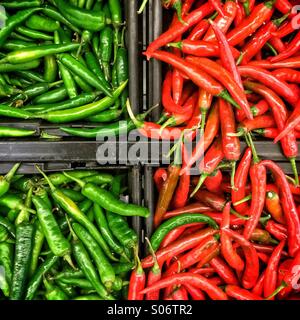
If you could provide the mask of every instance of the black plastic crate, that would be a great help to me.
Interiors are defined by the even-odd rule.
[[[129,68],[129,81],[128,85],[129,89],[129,95],[133,112],[136,114],[140,113],[142,102],[142,97],[140,93],[140,74],[141,76],[140,66],[142,62],[141,49],[140,45],[141,43],[141,34],[139,31],[141,20],[137,13],[139,3],[138,0],[122,0],[124,11],[124,18],[126,21],[126,46],[128,50]],[[99,126],[99,124],[84,121],[80,121],[72,123],[58,124],[54,124],[41,120],[27,120],[4,118],[0,118],[0,126],[8,126],[20,128],[24,128],[32,130],[36,130],[35,136],[26,138],[26,141],[36,141],[42,131],[49,134],[64,137],[72,137],[72,136],[58,129],[62,126],[67,127],[83,127],[81,126],[92,128]]]

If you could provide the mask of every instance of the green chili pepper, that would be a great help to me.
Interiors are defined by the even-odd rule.
[[[15,36],[17,39],[26,40],[27,37],[27,41],[33,41],[33,39],[43,40],[48,41],[53,40],[53,36],[42,32],[37,30],[33,30],[29,28],[22,26],[20,26],[16,28],[16,31],[20,33],[22,36],[22,38],[16,34],[15,35]]]
[[[32,277],[36,270],[38,265],[38,262],[42,247],[43,246],[45,237],[40,224],[39,220],[35,220],[35,230],[33,242],[32,257],[31,262],[29,268],[29,276]]]
[[[77,223],[73,223],[72,226],[75,232],[78,237],[82,242],[86,248],[93,259],[97,267],[101,281],[102,281],[106,288],[111,289],[113,283],[115,279],[114,271],[110,263],[95,240],[81,225]]]
[[[2,47],[6,40],[14,29],[34,13],[42,9],[38,8],[29,8],[31,9],[27,9],[19,11],[14,15],[9,17],[6,21],[5,25],[0,31],[0,47]]]
[[[60,54],[59,56],[58,54],[58,59],[71,71],[83,79],[89,84],[97,89],[102,91],[107,95],[111,97],[112,96],[111,89],[108,83],[99,79],[96,75],[71,55],[67,54]]]
[[[120,87],[113,92],[113,98],[107,97],[100,100],[83,106],[65,110],[61,111],[57,111],[49,112],[41,114],[35,114],[33,118],[40,118],[48,121],[54,123],[62,123],[80,120],[84,119],[92,115],[98,114],[100,112],[108,108],[113,105],[115,100],[121,93],[126,86],[127,82],[124,82]]]
[[[46,259],[39,267],[38,269],[29,281],[25,298],[25,300],[30,300],[34,299],[36,293],[43,279],[43,275],[47,273],[58,261],[59,257],[52,254],[50,254]]]
[[[92,41],[92,49],[94,53],[97,57],[98,59],[100,56],[100,52],[99,47],[100,41],[98,35],[99,34],[95,34],[94,36],[93,34]]]
[[[10,72],[26,70],[34,69],[40,66],[40,60],[32,60],[32,61],[20,64],[16,64],[2,63],[0,65],[0,71],[1,73],[6,72]]]
[[[6,193],[5,195],[0,198],[0,205],[7,207],[12,210],[26,210],[29,212],[34,213],[35,211],[28,208],[24,205],[22,199],[18,196],[14,194],[12,194]]]
[[[87,10],[91,10],[94,4],[94,0],[86,0],[85,7]]]
[[[77,91],[75,82],[70,72],[63,64],[58,61],[58,65],[61,77],[64,83],[64,85],[67,91],[68,95],[70,99],[77,97]]]
[[[85,200],[84,200],[80,203],[78,204],[78,208],[80,209],[82,213],[87,214],[91,207],[92,207],[93,203],[91,200],[85,198]]]
[[[20,164],[21,163],[16,163],[5,176],[0,176],[0,197],[1,197],[8,191],[10,187],[11,181],[13,177],[19,168]]]
[[[28,279],[28,274],[32,251],[33,243],[33,237],[34,229],[31,224],[22,224],[18,226],[16,232],[16,237],[15,254],[13,272],[11,288],[10,295],[10,300],[20,300],[24,298],[26,287],[26,283]]]
[[[57,77],[57,68],[58,70],[56,59],[54,55],[46,55],[44,59],[44,77],[45,81],[50,83],[55,81]]]
[[[115,261],[116,259],[111,253],[106,243],[97,229],[87,218],[80,210],[76,204],[72,200],[67,197],[54,186],[49,178],[37,167],[37,168],[44,177],[50,187],[52,196],[60,205],[74,220],[78,222],[86,228],[98,243],[101,248],[110,259]]]
[[[106,80],[110,81],[111,77],[110,64],[112,59],[113,39],[113,31],[111,27],[107,26],[100,32],[100,50],[99,48],[100,53],[100,57]]]
[[[71,189],[63,188],[58,188],[58,189],[73,201],[75,202],[79,202],[84,200],[86,198],[79,192]]]
[[[42,94],[36,97],[32,100],[32,104],[50,104],[62,101],[68,97],[67,91],[64,86],[57,88]]]
[[[55,20],[60,22],[73,31],[79,33],[80,31],[79,29],[68,20],[62,15],[53,7],[48,5],[46,5],[46,6],[42,8],[42,12],[47,16]]]
[[[113,180],[113,176],[111,174],[107,173],[96,173],[98,174],[88,176],[86,177],[77,177],[72,174],[70,175],[73,177],[77,178],[81,178],[86,182],[90,182],[98,185],[111,184]],[[68,172],[71,173],[73,172]]]
[[[98,114],[87,118],[87,120],[92,122],[103,123],[110,122],[119,118],[121,115],[123,111],[122,110],[114,109],[108,109],[110,110],[106,110]]]
[[[134,263],[118,263],[116,264],[112,264],[114,270],[116,275],[123,274],[121,273],[126,273],[134,269],[135,265]]]
[[[57,186],[65,184],[72,182],[72,179],[71,179],[67,177],[62,173],[51,173],[53,174],[49,174],[48,177],[53,185]],[[69,172],[69,175],[73,177],[80,178],[86,178],[92,176],[94,176],[98,174],[98,171],[94,170],[74,170]],[[47,183],[46,179],[44,182]],[[102,176],[105,177],[105,175]]]
[[[49,209],[52,210],[52,204],[47,191],[44,187],[40,187],[36,190],[35,191],[35,195],[36,195],[43,200]]]
[[[121,291],[123,286],[123,281],[120,277],[116,277],[112,287],[112,290],[115,292]]]
[[[104,189],[100,188],[94,184],[90,183],[86,183],[82,180],[69,176],[65,171],[64,173],[66,176],[75,181],[80,185],[82,189],[81,191],[83,195],[98,204],[105,209],[123,216],[136,216],[147,217],[151,214],[148,209],[134,204],[128,204],[122,201],[117,198],[110,192]]]
[[[25,119],[29,119],[33,117],[33,116],[30,112],[20,109],[15,108],[5,105],[0,105],[0,115],[3,116],[7,117]]]
[[[37,7],[41,6],[42,2],[41,0],[36,0],[24,1],[20,0],[18,1],[7,1],[1,2],[1,5],[7,8],[14,9],[28,8]]]
[[[90,52],[86,52],[85,57],[86,63],[89,69],[98,77],[100,81],[102,81],[108,85],[106,86],[109,86],[106,80],[107,80],[101,69],[99,62],[92,52],[88,51]]]
[[[5,227],[12,236],[14,239],[16,236],[15,226],[7,219],[1,216],[0,217],[0,225]]]
[[[38,73],[33,71],[22,71],[18,70],[16,73],[20,75],[22,77],[34,82],[45,82],[44,78]],[[1,69],[1,64],[0,67]]]
[[[74,297],[75,295],[76,297],[76,292],[75,288],[71,286],[61,282],[62,281],[58,280],[56,282],[59,288],[70,298]]]
[[[61,272],[54,276],[54,279],[57,280],[62,278],[66,279],[73,278],[83,278],[84,276],[84,274],[82,270],[67,270],[69,271],[65,271]]]
[[[78,240],[73,240],[73,253],[76,260],[80,268],[84,273],[86,277],[92,284],[95,289],[100,296],[108,300],[114,300],[114,298],[109,294],[105,288],[101,283],[96,271],[93,265],[87,252],[82,243]]]
[[[99,31],[105,26],[106,22],[108,22],[103,11],[96,11],[88,10],[77,8],[73,6],[62,0],[53,0],[54,3],[63,16],[68,20],[74,25],[80,28],[92,31]]]
[[[13,188],[23,192],[27,192],[34,184],[34,182],[31,178],[27,177],[22,177],[16,181],[14,181],[12,182],[12,186]]]
[[[2,285],[0,289],[2,289],[3,294],[7,297],[9,297],[10,293],[11,283],[12,279],[13,259],[13,245],[9,243],[5,242],[1,242],[0,245],[0,265],[3,267],[4,271],[4,275],[2,279]]]
[[[121,135],[126,134],[132,130],[135,129],[135,124],[130,120],[125,120],[123,121],[119,121],[109,124],[98,127],[93,128],[89,128],[81,127],[83,128],[69,127],[60,127],[60,131],[61,130],[69,134],[76,136],[88,138],[98,138],[98,139],[102,137],[113,137]]]
[[[15,40],[11,39],[11,40],[6,41],[4,45],[3,44],[3,49],[6,50],[10,51],[19,50],[27,47],[33,44],[31,44],[25,41],[19,40]]]
[[[60,23],[48,17],[45,17],[37,14],[33,14],[26,20],[25,25],[30,28],[34,30],[44,31],[49,32],[53,32],[57,30],[60,26]]]
[[[71,51],[78,48],[80,44],[74,43],[70,43],[72,44],[48,44],[37,46],[28,47],[23,49],[10,52],[1,60],[0,59],[0,63],[6,63],[19,64],[50,55],[66,52]]]
[[[179,216],[171,218],[164,222],[156,229],[151,238],[151,244],[153,248],[155,251],[159,248],[160,244],[165,236],[173,229],[180,226],[187,224],[194,223],[204,223],[208,224],[215,229],[218,229],[218,226],[215,221],[211,218],[203,214],[190,214],[186,213],[188,214],[183,214]]]
[[[122,256],[122,255],[126,257],[126,255],[123,248],[122,247],[117,241],[112,234],[108,226],[105,215],[102,209],[98,204],[94,203],[94,207],[93,207],[95,219],[99,229],[101,233],[112,250],[118,254]]]
[[[120,0],[108,0],[109,9],[111,14],[111,19],[114,26],[115,27],[117,28],[118,27],[122,24],[122,10],[120,2]]]
[[[116,59],[116,66],[117,74],[118,84],[120,84],[127,80],[129,77],[128,61],[128,57],[127,50],[123,47],[122,47],[118,49]],[[124,106],[129,95],[128,87],[126,87],[122,93],[120,97],[121,105]]]
[[[82,91],[86,93],[90,93],[93,92],[93,88],[80,77],[72,72],[72,76],[74,80],[77,85]]]
[[[55,111],[69,109],[81,106],[92,102],[96,99],[99,94],[98,92],[93,92],[91,93],[83,93],[79,95],[72,99],[56,103],[43,104],[35,105],[29,105],[22,108],[22,110],[33,112],[45,113]]]
[[[3,242],[5,242],[9,237],[9,233],[7,229],[7,228],[2,225],[0,225],[0,243]]]
[[[65,294],[63,290],[62,290],[57,286],[53,284],[44,277],[43,280],[44,285],[46,289],[46,291],[45,296],[47,300],[68,300],[68,296]]]
[[[94,288],[90,281],[86,279],[82,278],[81,278],[63,277],[61,279],[60,277],[60,282],[76,287],[79,287],[80,289],[93,290],[94,290]]]
[[[92,207],[91,206],[87,213],[87,217],[89,220],[90,221],[93,223],[94,221],[94,217],[95,219],[94,215],[94,211]]]
[[[72,265],[70,256],[71,250],[71,246],[68,240],[64,237],[54,216],[51,211],[43,200],[37,196],[34,196],[32,200],[36,208],[38,218],[40,222],[42,230],[49,246],[54,255],[62,257]]]
[[[16,226],[24,222],[29,222],[29,213],[28,208],[30,208],[31,207],[32,199],[33,188],[31,187],[28,191],[26,197],[24,205],[25,205],[25,209],[24,207],[18,214],[15,220],[15,224]]]

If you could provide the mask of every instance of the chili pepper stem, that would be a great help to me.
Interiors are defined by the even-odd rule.
[[[208,174],[205,173],[201,175],[198,181],[197,185],[193,191],[190,195],[190,198],[192,198],[197,192],[201,187],[208,175]]]
[[[265,299],[265,300],[269,300],[276,296],[276,295],[286,287],[287,287],[287,285],[283,280],[281,284],[281,285],[275,289],[275,291],[270,295],[266,298]]]
[[[178,20],[183,24],[187,25],[187,24],[182,18],[182,4],[181,0],[175,0],[174,5],[173,3],[173,8],[174,8],[177,14]]]
[[[250,12],[249,4],[249,0],[247,0],[243,2],[243,6],[245,11],[246,16],[249,16]]]
[[[230,95],[227,90],[223,90],[218,96],[231,104],[235,107],[240,110],[241,108],[236,102]]]
[[[8,182],[10,182],[20,166],[21,163],[16,163],[8,173],[6,174],[5,179]]]
[[[74,265],[70,255],[65,255],[64,258],[74,271],[75,269],[76,271],[76,269],[75,265]]]
[[[275,48],[268,42],[265,44],[270,48],[271,52],[275,55],[274,56],[278,55],[278,54]]]
[[[230,210],[230,214],[231,213],[237,217],[243,220],[249,220],[249,217],[247,216],[243,216],[238,213],[238,212],[231,208]]]
[[[238,201],[233,203],[234,206],[237,206],[248,201],[252,199],[252,195],[251,194]]]
[[[150,252],[154,261],[154,264],[152,268],[152,271],[156,272],[160,272],[161,271],[158,263],[157,258],[150,241],[147,236],[146,238],[145,236],[145,239],[149,247]]]
[[[133,113],[133,111],[132,111],[129,99],[127,99],[126,104],[127,111],[131,120],[132,120],[136,127],[139,128],[142,126],[142,122],[137,119]]]
[[[235,179],[236,165],[236,161],[232,161],[231,164],[231,169],[232,167],[231,174],[231,188],[235,191],[238,189],[235,186],[235,182],[234,184]]]
[[[296,187],[299,186],[299,178],[297,168],[296,162],[295,158],[291,158],[289,159],[291,164],[292,170],[294,174],[295,180],[295,185]]]
[[[64,171],[63,174],[70,179],[74,181],[82,188],[84,187],[85,183],[83,180],[76,178],[70,175]]]
[[[48,184],[51,190],[51,191],[55,191],[56,189],[52,182],[51,181],[44,172],[40,169],[38,165],[35,166],[36,168],[42,175]]]
[[[249,146],[250,147],[252,151],[253,159],[254,163],[258,163],[260,161],[255,147],[250,133],[248,131],[245,135],[246,141]]]

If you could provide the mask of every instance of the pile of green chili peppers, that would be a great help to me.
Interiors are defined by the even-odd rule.
[[[114,175],[96,170],[74,170],[66,172],[51,173],[48,176],[37,166],[38,175],[18,175],[19,162],[10,169],[6,176],[0,176],[0,300],[107,300],[126,299],[130,272],[135,267],[134,254],[138,247],[138,236],[130,226],[126,218],[132,216],[149,217],[149,209],[119,200],[121,195],[126,196],[126,177],[122,173]]]
[[[119,121],[124,115],[126,101],[128,97],[128,55],[124,40],[126,24],[123,18],[123,3],[119,0],[50,0],[46,1],[38,0],[1,1],[1,5],[5,8],[6,14],[5,26],[0,30],[0,117],[5,117],[25,120],[30,119],[39,119],[58,124],[71,123],[78,121],[85,121],[94,125],[93,129],[84,126],[80,128],[62,127],[62,131],[69,134],[87,138],[95,138],[100,135],[118,135],[120,131],[120,125]],[[0,137],[18,137],[31,136],[37,133],[33,130],[10,127],[0,127]],[[122,126],[121,131],[134,129],[134,124],[128,119]]]

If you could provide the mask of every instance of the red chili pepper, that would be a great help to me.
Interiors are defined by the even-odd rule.
[[[186,229],[182,235],[179,237],[182,238],[184,237],[192,234],[199,231],[200,230],[205,227],[205,224],[199,223],[195,223],[192,227],[192,224],[190,227],[186,228]]]
[[[194,300],[206,300],[205,296],[201,290],[197,288],[196,289],[193,285],[189,284],[184,284],[184,286],[187,290],[193,301]]]
[[[267,190],[265,203],[267,211],[270,213],[273,219],[282,224],[285,224],[285,219],[283,213],[280,199],[278,193],[274,191],[268,191]]]
[[[227,88],[229,92],[245,113],[248,119],[254,119],[250,109],[246,96],[244,92],[235,81],[229,72],[225,69],[215,62],[206,58],[202,58],[198,57],[189,56],[185,59],[192,63],[202,70],[206,72],[213,77],[220,80],[221,83]],[[225,99],[229,102],[232,103],[232,101],[228,101],[228,99]],[[223,99],[225,98],[219,95]],[[210,92],[209,90],[206,91]]]
[[[263,300],[260,296],[253,293],[249,291],[238,286],[232,285],[227,285],[225,288],[225,292],[226,292],[228,296],[234,298],[238,300]]]
[[[300,83],[300,72],[296,70],[288,68],[281,68],[283,69],[279,69],[272,71],[272,74],[276,77],[282,81],[284,81],[296,83]]]
[[[195,202],[197,203],[190,204],[184,207],[180,208],[170,211],[166,212],[163,218],[164,220],[180,215],[184,213],[204,213],[209,212],[213,210],[212,208],[200,202]]]
[[[238,233],[229,229],[230,228],[225,228],[224,231],[227,235],[235,240],[242,248],[244,252],[245,256],[246,263],[245,268],[242,279],[242,283],[244,288],[249,289],[253,288],[255,285],[259,276],[259,261],[256,250],[255,249],[253,245],[244,237]]]
[[[193,93],[195,88],[194,87],[193,83],[189,82],[184,86],[182,94],[179,104],[179,105],[183,105],[192,94]]]
[[[208,0],[208,2],[210,2],[213,6],[220,16],[224,17],[225,15],[224,9],[222,4],[220,0]]]
[[[223,209],[226,203],[226,201],[224,197],[208,191],[204,190],[199,190],[194,196],[196,200],[201,201],[212,208],[217,211],[223,211]]]
[[[141,292],[145,287],[146,281],[146,276],[140,261],[137,254],[136,253],[137,267],[131,273],[129,284],[128,293],[128,300],[143,300],[144,296]]]
[[[285,276],[290,269],[291,266],[293,262],[293,259],[287,259],[280,263],[280,264],[278,268],[277,281],[277,285],[280,285],[282,282]]]
[[[276,126],[276,124],[273,116],[269,114],[263,114],[265,115],[258,116],[253,119],[254,120],[249,120],[247,119],[243,121],[239,124],[239,128],[240,128],[246,133],[255,130],[260,129],[264,128],[262,129],[270,128]]]
[[[208,191],[215,193],[220,193],[221,191],[221,184],[223,179],[223,175],[221,170],[217,169],[219,170],[216,170],[210,175],[205,179],[204,184]]]
[[[287,238],[287,228],[281,224],[275,223],[274,221],[270,220],[269,220],[266,225],[265,227],[268,232],[273,235],[276,239],[280,241],[288,239]]]
[[[261,228],[256,228],[253,232],[250,238],[251,241],[258,242],[264,244],[278,243],[276,240],[272,239],[272,238],[270,234],[267,230],[259,229]]]
[[[298,251],[290,265],[290,266],[283,279],[284,283],[286,284],[286,288],[285,288],[279,293],[279,297],[283,298],[284,297],[288,295],[293,289],[299,290],[299,284],[300,272],[299,268],[300,262],[300,251]]]
[[[263,69],[258,67],[248,66],[239,66],[238,70],[242,77],[249,77],[258,81],[264,84],[273,90],[279,95],[286,99],[290,104],[292,104],[296,103],[299,99],[299,98],[293,91],[289,86],[289,85],[282,81],[277,78],[271,73]]]
[[[230,218],[230,226],[234,227],[235,226],[242,226],[244,225],[246,220],[244,219],[239,218],[235,216],[231,215]],[[209,216],[215,220],[219,225],[222,223],[222,213],[212,212],[208,212],[204,213],[208,216]]]
[[[256,295],[258,296],[262,296],[263,294],[264,287],[265,271],[263,271],[260,276],[256,284],[252,289],[251,292]]]
[[[243,236],[248,240],[251,236],[258,223],[264,208],[266,189],[266,170],[264,166],[254,157],[254,162],[250,168],[250,177],[252,188],[251,192],[252,196],[251,205],[248,214],[250,217],[245,224]]]
[[[244,262],[234,249],[232,245],[232,240],[225,231],[230,228],[230,203],[228,202],[225,206],[224,210],[223,211],[223,219],[222,219],[220,235],[221,235],[220,239],[221,243],[221,252],[224,258],[229,265],[231,267],[241,272],[244,268]]]
[[[203,88],[207,91],[213,95],[221,97],[229,100],[232,102],[231,98],[228,93],[221,84],[220,84],[204,71],[200,69],[200,66],[196,66],[192,63],[191,63],[186,59],[179,58],[172,54],[164,51],[156,51],[150,55],[154,58],[167,63],[171,65],[187,75],[196,85]],[[197,59],[202,59],[201,57]]]
[[[158,261],[163,262],[181,253],[193,248],[199,244],[202,240],[208,237],[217,233],[218,231],[210,228],[206,228],[196,233],[176,241],[164,248],[160,249],[156,252],[156,256]],[[142,264],[143,268],[153,267],[154,262],[153,257],[150,255],[142,260]]]
[[[206,238],[200,243],[200,244],[185,254],[178,258],[178,260],[173,263],[167,270],[164,275],[164,277],[177,273],[179,273],[183,270],[188,268],[199,262],[204,257],[206,257],[209,249],[213,248],[218,245],[218,241],[214,236],[210,236]]]
[[[153,178],[157,189],[160,193],[160,191],[164,182],[166,181],[168,174],[166,170],[162,168],[158,168],[155,172]]]
[[[187,31],[193,26],[201,21],[204,17],[213,13],[214,12],[214,8],[210,3],[206,3],[199,8],[193,11],[189,14],[183,18],[184,23],[179,21],[161,35],[149,45],[145,53],[148,60],[156,50],[177,38]]]
[[[242,203],[237,205],[234,205],[234,203],[239,201],[243,199],[246,195],[246,184],[252,158],[252,153],[251,148],[247,148],[245,151],[243,156],[238,166],[236,171],[234,184],[235,188],[231,190],[231,194],[232,200],[235,210],[241,214],[244,215],[246,214],[249,208],[247,202]]]
[[[190,184],[190,175],[189,173],[185,173],[179,177],[179,182],[174,194],[173,204],[174,208],[179,208],[184,207],[188,199]],[[187,153],[186,147],[182,143],[182,147],[183,153]],[[187,159],[185,158],[187,157],[183,155],[183,159]],[[185,164],[185,160],[183,160],[184,162]]]
[[[269,60],[271,63],[275,63],[283,60],[288,58],[292,56],[298,52],[300,48],[300,33],[298,32],[294,38],[287,46],[285,51],[281,53],[276,56],[269,58]]]
[[[204,267],[206,268],[190,268],[189,271],[190,272],[203,275],[204,276],[208,278],[209,277],[213,276],[215,274],[215,270],[214,269],[209,267]]]
[[[260,67],[265,69],[269,69],[288,68],[300,68],[300,56],[296,56],[294,57],[280,61],[275,63],[271,63],[271,62],[267,60],[255,61],[250,61],[248,65]]]
[[[279,130],[283,130],[288,117],[287,113],[287,109],[284,103],[280,97],[272,90],[260,84],[257,84],[249,81],[245,81],[245,86],[253,91],[262,95],[269,104],[271,109],[277,126]],[[296,181],[299,185],[297,169],[295,159],[298,153],[298,149],[297,142],[295,136],[293,132],[291,132],[285,137],[281,140],[281,144],[283,151],[284,155],[290,160]]]
[[[180,49],[183,53],[203,57],[219,57],[222,52],[221,48],[218,44],[201,40],[195,41],[185,39],[181,41],[177,42],[170,43],[169,42],[168,47],[176,48]],[[229,50],[235,59],[239,58],[240,53],[238,50],[233,47],[229,47]]]
[[[208,176],[214,171],[223,159],[224,157],[223,149],[222,144],[222,140],[219,136],[215,141],[208,150],[200,163],[199,168],[201,175],[195,188],[191,194],[191,197],[193,197],[195,193],[199,190],[206,178]]]
[[[237,10],[237,5],[235,2],[231,1],[226,1],[223,8],[224,14],[224,16],[218,15],[214,21],[218,28],[225,34],[226,34],[232,23],[235,17]],[[216,37],[214,32],[211,26],[210,27],[207,32],[203,38],[204,41],[212,41],[212,42],[216,40]]]
[[[160,246],[160,248],[164,248],[166,247],[174,241],[178,239],[183,233],[187,227],[187,225],[185,225],[175,228],[168,233],[164,238]]]
[[[220,257],[214,257],[210,262],[210,264],[221,278],[223,279],[226,284],[238,285],[238,280],[235,275],[233,271],[224,260]]]
[[[259,252],[265,253],[268,254],[272,254],[273,250],[274,252],[274,248],[273,246],[261,244],[253,243],[254,248]],[[283,251],[282,254],[282,256],[287,257],[288,255],[289,254],[285,251]]]
[[[144,289],[141,293],[145,294],[145,293],[164,288],[170,286],[177,285],[182,284],[180,285],[185,285],[185,283],[191,284],[195,287],[200,289],[207,293],[210,298],[214,300],[227,300],[227,296],[221,289],[214,285],[207,279],[199,274],[189,273],[183,273],[179,274],[176,274],[163,279],[151,286]]]
[[[264,295],[266,298],[272,294],[276,288],[277,284],[277,271],[281,256],[281,253],[284,247],[285,243],[285,241],[281,241],[279,245],[275,248],[270,258],[265,272],[264,287]],[[274,299],[273,297],[272,300]]]
[[[207,248],[203,254],[203,256],[200,260],[197,265],[197,268],[201,268],[202,267],[208,263],[214,258],[218,256],[220,252],[220,245],[219,243],[215,243],[215,244],[208,248]]]
[[[236,136],[231,136],[231,134],[235,134],[236,132],[235,117],[231,105],[225,101],[219,99],[219,107],[221,127],[222,137],[222,148],[226,159],[232,162],[232,166],[231,183],[232,187],[235,188],[234,184],[235,166],[240,157],[241,150],[240,149],[240,139]]]
[[[295,203],[293,199],[293,196],[290,189],[284,173],[280,167],[277,164],[270,160],[264,160],[260,163],[267,168],[271,170],[275,177],[279,188],[282,201],[282,205],[287,225],[288,233],[288,242],[289,254],[293,257],[299,251],[300,247],[300,222],[298,214]]]
[[[239,26],[245,17],[245,12],[243,6],[240,2],[236,1],[237,3],[237,11],[234,19],[234,23],[235,27]]]
[[[189,34],[186,39],[189,40],[196,41],[200,39],[201,39],[204,34],[209,28],[210,25],[209,24],[207,20],[202,20],[197,24]]]
[[[159,194],[159,196],[156,208],[154,215],[154,226],[157,227],[160,223],[162,220],[164,215],[168,209],[169,205],[171,201],[179,178],[179,174],[181,169],[180,160],[180,148],[177,148],[175,152],[175,158],[173,163],[168,166],[168,177],[166,181],[165,181]]]
[[[172,300],[188,300],[188,293],[185,287],[183,286],[181,286],[181,287],[177,289],[171,294]]]
[[[214,139],[217,134],[219,130],[219,125],[220,121],[219,117],[218,104],[215,104],[212,108],[212,109],[208,117],[207,122],[204,133],[205,134],[201,135],[200,139],[197,143],[193,151],[191,156],[186,163],[182,166],[181,175],[188,171],[189,171],[192,166],[198,159],[202,157],[204,153],[208,148]]]
[[[279,135],[275,138],[274,143],[276,143],[280,140],[285,138],[286,136],[292,132],[293,132],[294,128],[300,123],[300,101],[299,101],[296,106],[296,107],[292,113],[287,120],[285,124],[284,128],[281,129]]]
[[[279,37],[273,36],[268,40],[270,41],[268,41],[270,45],[274,47],[275,50],[279,53],[280,53],[286,50],[286,47],[282,40]]]
[[[268,2],[261,3],[254,7],[250,15],[244,19],[239,25],[230,32],[228,34],[227,38],[230,45],[235,46],[240,43],[253,33],[262,25],[271,18],[274,11],[273,6],[274,1],[266,1]]]
[[[287,0],[277,0],[275,3],[275,8],[279,11],[284,14],[290,13],[293,7],[291,3]]]
[[[198,102],[198,106],[201,113],[201,131],[202,133],[205,127],[206,117],[209,110],[211,106],[213,97],[211,94],[206,91],[202,89],[199,89]]]
[[[269,106],[267,102],[265,100],[261,100],[253,106],[251,107],[251,111],[254,117],[256,117],[264,114],[269,110]]]
[[[219,45],[220,51],[220,56],[222,64],[227,71],[232,75],[235,82],[237,83],[241,90],[243,90],[243,86],[240,74],[239,73],[236,65],[235,58],[232,53],[230,46],[225,35],[211,19],[210,22],[214,31]]]
[[[265,44],[270,40],[272,36],[272,32],[277,30],[277,29],[286,17],[286,16],[283,17],[279,19],[273,20],[272,20],[268,23],[264,25],[262,25],[247,44],[243,47],[242,52],[242,64],[247,64],[257,53],[261,51]]]

